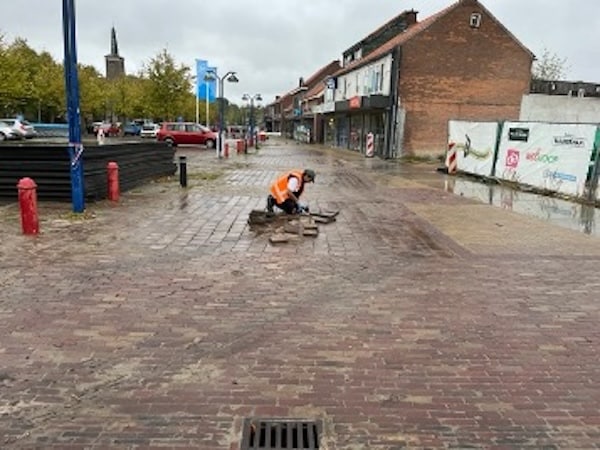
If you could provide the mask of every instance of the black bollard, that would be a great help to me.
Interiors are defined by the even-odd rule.
[[[187,169],[186,156],[180,156],[179,159],[179,164],[180,186],[185,188],[186,186],[187,188]]]

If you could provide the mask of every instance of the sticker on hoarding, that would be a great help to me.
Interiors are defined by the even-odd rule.
[[[512,141],[520,141],[527,142],[529,137],[529,132],[531,131],[527,128],[509,128],[509,140]]]
[[[577,178],[575,175],[564,173],[563,172],[548,170],[548,169],[543,172],[543,177],[546,178],[557,179],[559,180],[573,182],[577,182]]]
[[[484,160],[489,158],[491,154],[491,149],[481,150],[474,149],[471,144],[471,140],[468,134],[465,134],[465,144],[460,144],[456,145],[456,150],[464,150],[464,157],[472,156],[474,159]]]
[[[508,168],[515,169],[518,167],[520,159],[520,153],[518,150],[514,149],[508,149],[506,158],[505,162],[505,166]]]
[[[553,141],[554,145],[562,145],[576,147],[585,147],[585,139],[581,137],[576,137],[570,134],[566,134],[562,136],[554,136]]]
[[[529,161],[533,161],[537,162],[550,164],[558,162],[559,157],[555,155],[541,153],[541,149],[534,150],[536,151],[526,153],[525,157]]]

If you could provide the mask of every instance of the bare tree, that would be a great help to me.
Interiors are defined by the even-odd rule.
[[[547,48],[544,48],[541,57],[535,60],[532,69],[532,78],[539,80],[549,80],[553,81],[561,79],[565,77],[568,70],[567,62],[567,58],[562,58],[555,53],[550,52]]]

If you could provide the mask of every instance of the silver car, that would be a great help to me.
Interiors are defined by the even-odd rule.
[[[142,124],[142,128],[140,132],[140,136],[144,138],[156,138],[157,133],[160,128],[160,125],[152,123],[147,123],[143,125]]]
[[[0,121],[0,141],[16,139],[19,139],[19,136],[17,136],[11,126],[7,123],[3,121]]]
[[[34,127],[27,120],[16,118],[11,118],[9,119],[0,119],[0,121],[5,123],[12,129],[14,134],[20,138],[29,139],[35,137],[37,134]]]

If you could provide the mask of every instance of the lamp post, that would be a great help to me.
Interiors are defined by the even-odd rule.
[[[224,114],[224,81],[226,80],[230,82],[238,82],[239,80],[236,75],[236,72],[230,71],[221,77],[220,78],[214,70],[207,70],[204,79],[208,81],[218,80],[219,84],[218,88],[219,90],[219,128],[218,137],[217,156],[221,159],[223,146],[222,142],[223,138]]]
[[[69,130],[69,145],[68,149],[70,158],[71,194],[72,198],[73,212],[78,213],[84,212],[85,206],[83,160],[83,146],[81,142],[80,115],[80,95],[78,77],[76,42],[75,9],[74,0],[63,0],[63,23],[64,45],[64,71]]]
[[[300,130],[304,131],[304,127],[303,123],[304,117],[303,113],[304,111],[304,98],[305,94],[309,87],[305,86],[300,86],[298,91],[299,93],[299,128],[297,132],[297,135],[300,141]]]
[[[243,94],[242,100],[250,102],[250,113],[249,122],[250,132],[250,136],[254,141],[256,149],[258,149],[258,144],[257,140],[258,136],[257,134],[255,135],[254,111],[254,101],[258,102],[262,101],[261,94],[256,94],[252,96],[247,94]]]

